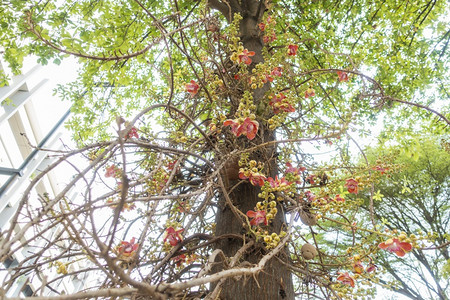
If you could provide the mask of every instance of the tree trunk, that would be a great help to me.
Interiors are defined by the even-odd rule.
[[[290,271],[274,257],[257,276],[253,277],[242,278],[239,280],[229,279],[222,285],[222,289],[219,298],[223,300],[231,299],[238,300],[248,300],[253,299],[264,300],[281,299],[285,300],[294,298],[293,286]],[[230,208],[224,202],[220,203],[216,219],[216,236],[231,233],[243,236],[246,232],[242,226],[242,222],[236,218]],[[231,193],[230,197],[235,205],[244,213],[249,210],[254,210],[256,203],[260,200],[257,196],[260,190],[248,183],[242,184]],[[222,250],[226,257],[233,257],[242,246],[243,242],[236,239],[226,239],[217,244],[217,248]],[[256,265],[265,253],[261,244],[256,244],[242,257],[241,261]],[[268,232],[275,232],[279,233],[284,220],[284,216],[279,208],[279,212],[274,220],[268,227]],[[287,249],[278,256],[285,261],[288,261],[287,254]],[[241,263],[244,267],[247,263]],[[220,263],[218,267],[224,267]]]
[[[290,270],[275,257],[268,262],[263,271],[253,277],[240,278],[239,280],[229,278],[221,287],[219,298],[223,300],[231,299],[235,300],[266,299],[270,300],[279,299],[287,300],[294,299],[293,285]],[[241,2],[240,7],[232,7],[234,12],[240,12],[243,18],[240,25],[241,40],[245,48],[256,53],[252,58],[253,62],[249,67],[253,69],[256,64],[264,61],[262,51],[263,45],[260,33],[257,25],[264,11],[263,1],[248,0]],[[216,218],[216,236],[227,234],[235,234],[243,236],[248,232],[243,227],[242,221],[237,218],[222,197],[219,206]],[[256,203],[263,200],[257,197],[261,189],[247,182],[243,182],[230,193],[230,198],[234,205],[245,214],[249,210],[255,210]],[[269,170],[268,176],[276,177],[277,171],[275,153],[275,147],[267,147],[249,155],[251,158],[266,164],[265,170]],[[239,137],[234,141],[243,149],[276,139],[274,133],[269,130],[264,122],[260,122],[260,127],[258,135],[254,140],[250,141],[245,137]],[[261,241],[244,254],[240,261],[242,266],[258,263],[261,258],[266,254]],[[216,249],[221,249],[226,257],[233,257],[244,244],[243,240],[233,239],[223,240],[216,245]],[[267,231],[279,233],[286,220],[282,209],[278,206],[278,213],[275,218],[267,227]],[[265,93],[269,88],[267,83],[263,88],[254,90],[253,99],[256,106],[262,101]],[[277,256],[285,261],[289,261],[287,248]],[[218,266],[214,269],[218,271],[226,267],[222,262],[222,258],[217,258]],[[239,181],[225,179],[228,190]],[[216,284],[212,284],[211,291],[215,288]],[[236,139],[233,135],[229,139]]]

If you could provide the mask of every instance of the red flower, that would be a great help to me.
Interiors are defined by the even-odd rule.
[[[345,186],[347,189],[349,193],[357,194],[358,192],[358,181],[354,180],[356,179],[350,178],[352,179],[347,179],[346,182]]]
[[[341,194],[337,194],[334,199],[336,202],[345,202],[345,199],[344,198],[339,195]]]
[[[264,211],[257,211],[249,210],[246,214],[248,218],[253,218],[250,222],[250,223],[252,226],[256,226],[262,223],[264,223],[264,225],[268,225],[268,222],[266,218],[266,212]]]
[[[249,179],[250,183],[255,186],[263,186],[266,179],[266,178],[263,174],[256,172],[247,171],[247,172],[240,172],[239,174],[239,178],[243,180],[248,179]]]
[[[378,171],[383,175],[383,174],[389,169],[384,167],[378,166],[376,166],[372,168],[373,170]]]
[[[307,98],[315,96],[315,90],[311,88],[308,88],[305,93],[305,98]]]
[[[258,24],[259,27],[261,31],[264,31],[266,26],[266,24],[262,22]]]
[[[174,161],[169,161],[167,165],[168,170],[171,171],[173,170],[177,162],[177,160],[172,160]],[[180,170],[180,166],[178,166],[175,171],[175,174],[179,173],[181,169]]]
[[[354,273],[361,274],[364,272],[364,268],[361,262],[359,261],[356,262],[352,264],[352,265]]]
[[[134,138],[139,138],[139,135],[138,135],[136,127],[133,126],[127,134],[128,135],[125,137],[130,138],[136,137]]]
[[[134,256],[137,249],[138,249],[139,245],[138,243],[135,243],[135,239],[134,237],[129,241],[131,242],[122,241],[120,247],[119,245],[116,249],[116,252],[120,255],[122,255],[128,257]]]
[[[348,81],[348,74],[346,72],[338,71],[337,70],[337,74],[339,78],[339,80],[340,82],[345,81],[345,82]]]
[[[273,82],[274,78],[273,80],[273,76],[272,78],[271,75],[265,74],[263,79],[262,80],[263,83],[272,82]]]
[[[378,247],[382,249],[386,250],[399,256],[402,257],[408,252],[412,250],[412,246],[410,243],[406,242],[402,242],[397,238],[392,238],[394,239],[389,239],[385,242],[379,244]]]
[[[308,175],[305,180],[305,181],[311,185],[315,184],[316,183],[315,181],[316,175],[312,174],[310,175]]]
[[[191,80],[190,83],[186,84],[185,87],[187,92],[191,94],[191,96],[195,96],[197,94],[199,87],[199,85],[195,82],[197,81]]]
[[[282,69],[283,71],[282,67],[276,67],[271,71],[271,75],[276,76],[281,76],[282,74]]]
[[[238,130],[241,124],[236,120],[229,119],[225,121],[224,121],[223,125],[226,126],[231,126],[231,130],[234,135],[238,136]]]
[[[286,99],[285,101],[286,97],[283,93],[280,93],[274,97],[269,103],[269,105],[271,105],[275,114],[277,114],[281,111],[288,112],[293,112],[296,110],[295,109]]]
[[[238,56],[239,58],[239,62],[242,62],[248,65],[250,65],[252,61],[253,60],[249,57],[255,55],[255,52],[253,51],[249,51],[246,49],[244,49],[242,53]]]
[[[196,254],[192,254],[188,256],[184,255],[186,254],[182,254],[177,256],[172,258],[172,259],[176,265],[176,266],[180,267],[182,263],[186,263],[189,264],[195,261],[197,258]]]
[[[181,232],[185,231],[184,230],[183,228],[179,230],[176,230],[172,227],[170,227],[165,230],[165,236],[163,241],[166,242],[166,240],[168,240],[170,244],[170,245],[175,246],[183,240],[182,235],[181,237]]]
[[[180,267],[182,263],[186,262],[186,255],[182,254],[177,256],[172,258],[172,259],[176,265],[176,266]]]
[[[288,47],[288,55],[291,56],[295,56],[297,54],[298,46],[299,45],[294,45],[290,44]]]
[[[339,272],[338,274],[340,274],[337,278],[337,280],[342,282],[342,284],[349,285],[349,286],[354,287],[355,285],[355,279],[351,276],[350,276],[348,272],[342,273]]]
[[[258,130],[259,123],[257,121],[253,120],[251,120],[248,116],[244,121],[242,125],[238,128],[237,136],[244,135],[250,140],[254,139]]]
[[[234,135],[238,137],[241,135],[245,135],[250,140],[254,139],[258,130],[259,124],[256,120],[253,120],[248,117],[243,121],[242,125],[238,122],[240,121],[236,119],[234,120],[228,119],[222,124],[225,126],[231,126],[231,130]]]

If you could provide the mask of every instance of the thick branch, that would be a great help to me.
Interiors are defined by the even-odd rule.
[[[139,291],[135,288],[112,288],[108,289],[95,290],[87,292],[82,292],[69,295],[63,295],[47,297],[21,297],[3,298],[6,300],[24,300],[22,299],[31,300],[63,300],[86,299],[91,299],[101,297],[118,297],[129,296]]]
[[[226,4],[221,1],[217,0],[209,0],[208,3],[208,5],[212,8],[218,10],[230,23],[232,19],[232,14],[231,7],[228,3]]]

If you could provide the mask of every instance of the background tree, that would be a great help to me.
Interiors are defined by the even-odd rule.
[[[37,2],[8,1],[3,5],[1,41],[7,60],[19,67],[21,57],[28,52],[36,54],[43,63],[70,55],[78,57],[83,67],[78,81],[59,90],[61,96],[72,101],[74,114],[69,124],[80,149],[62,154],[58,165],[69,165],[77,174],[60,194],[31,199],[25,195],[8,231],[1,233],[0,258],[5,261],[16,249],[36,244],[42,236],[46,245],[16,267],[17,272],[4,283],[6,291],[21,274],[36,274],[39,278],[55,269],[59,277],[45,281],[36,293],[51,291],[58,293],[58,280],[72,276],[95,276],[100,281],[93,281],[84,293],[70,296],[74,298],[121,296],[156,299],[206,297],[210,299],[290,299],[305,295],[327,298],[357,297],[374,294],[373,283],[380,277],[374,266],[378,245],[401,256],[410,251],[414,237],[379,230],[371,204],[367,216],[372,222],[370,227],[359,225],[360,191],[372,191],[373,178],[367,169],[353,167],[347,155],[320,166],[311,159],[308,143],[320,148],[344,146],[351,129],[374,121],[379,108],[392,112],[392,119],[414,121],[434,117],[432,126],[448,126],[447,107],[435,110],[433,101],[445,96],[448,83],[447,45],[450,37],[445,30],[445,1],[409,3],[352,1],[201,1],[135,1],[57,1]],[[71,199],[67,194],[74,186],[84,191],[81,198]],[[77,154],[90,161],[85,165],[73,159]],[[399,110],[391,110],[395,103],[410,104]],[[11,41],[19,30],[23,39]],[[45,220],[47,227],[38,226]]]
[[[450,210],[448,204],[450,193],[449,184],[450,158],[448,150],[448,140],[434,136],[416,134],[414,138],[403,138],[398,144],[392,145],[387,141],[368,151],[368,157],[373,165],[379,164],[379,170],[384,170],[389,176],[384,176],[375,186],[383,197],[376,201],[374,207],[375,216],[383,222],[387,228],[407,232],[414,232],[418,235],[426,235],[430,237],[431,243],[413,250],[409,258],[401,259],[394,259],[390,256],[382,255],[378,261],[385,271],[391,275],[392,280],[396,281],[396,290],[401,293],[413,299],[448,299],[448,291],[449,287],[448,276],[445,271],[449,262],[448,246],[450,242],[449,235]]]

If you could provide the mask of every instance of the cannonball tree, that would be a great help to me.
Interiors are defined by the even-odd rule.
[[[82,67],[77,82],[57,88],[62,98],[72,101],[72,116],[68,125],[79,148],[56,154],[59,160],[34,178],[29,189],[54,168],[66,168],[75,174],[59,194],[30,197],[26,192],[8,230],[1,233],[0,257],[3,261],[25,246],[46,244],[15,267],[15,275],[7,277],[2,285],[5,293],[21,275],[40,277],[43,283],[32,295],[51,295],[50,299],[114,298],[155,299],[293,299],[302,297],[336,299],[372,297],[383,274],[376,265],[379,251],[401,258],[426,244],[428,237],[385,227],[372,202],[380,197],[375,185],[384,174],[383,162],[356,164],[364,149],[358,145],[359,134],[367,134],[382,114],[401,137],[402,125],[434,118],[430,130],[443,131],[448,127],[448,106],[433,104],[446,95],[448,83],[448,21],[444,20],[448,10],[444,1],[418,1],[413,3],[392,1],[259,1],[255,0],[167,1],[7,1],[3,6],[1,42],[5,58],[17,73],[23,56],[32,52],[41,63],[58,62],[66,56],[76,57]],[[59,281],[74,278],[96,278],[86,283],[84,289],[68,296],[60,290]],[[326,160],[315,160],[315,152],[330,152]],[[69,196],[74,187],[79,192],[76,197]],[[368,210],[361,208],[367,195]]]

